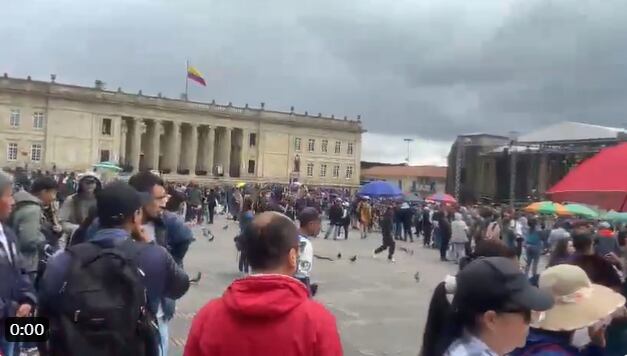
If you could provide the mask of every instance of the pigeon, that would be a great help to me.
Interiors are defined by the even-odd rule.
[[[349,260],[352,262],[356,262],[357,258],[357,255],[351,257],[350,258]]]
[[[331,261],[335,261],[331,258],[326,256],[323,256],[315,254],[314,253],[314,257],[318,259],[326,260]]]
[[[227,224],[223,226],[223,230],[227,230],[229,226],[227,225],[229,224]]]
[[[198,284],[198,283],[200,280],[202,276],[201,272],[198,272],[195,278],[193,278],[189,279],[190,284]]]
[[[414,275],[414,280],[415,278],[416,282],[419,282],[420,280],[420,272],[416,272]]]
[[[337,255],[337,259],[341,259],[342,257],[342,255],[340,251]]]
[[[399,247],[400,250],[405,252],[411,255],[415,254],[414,253],[413,249],[409,249],[404,247]]]
[[[203,236],[207,238],[209,242],[212,242],[214,240],[215,236],[210,230],[204,227],[202,228]]]

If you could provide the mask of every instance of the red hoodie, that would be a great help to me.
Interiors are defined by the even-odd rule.
[[[301,282],[289,276],[277,275],[259,275],[237,280],[230,285],[222,297],[211,301],[200,310],[193,321],[183,356],[247,356],[251,355],[304,356],[339,356],[343,354],[334,316],[320,304],[309,298],[306,288]]]

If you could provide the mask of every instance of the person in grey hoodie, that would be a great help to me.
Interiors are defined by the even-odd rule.
[[[77,192],[66,198],[59,212],[59,218],[66,238],[71,237],[74,232],[89,214],[90,210],[96,206],[96,202],[95,193],[101,189],[102,185],[98,177],[91,173],[86,173],[79,178]]]

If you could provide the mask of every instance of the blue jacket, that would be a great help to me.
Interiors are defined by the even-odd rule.
[[[3,319],[7,317],[13,317],[19,304],[27,303],[32,305],[36,305],[36,298],[33,286],[22,265],[23,261],[17,245],[17,239],[15,233],[7,226],[3,224],[2,228],[7,241],[9,251],[6,251],[0,244],[0,331],[4,333],[3,329],[4,325]]]
[[[169,253],[161,246],[154,244],[146,244],[141,250],[136,260],[137,266],[146,274],[143,278],[147,292],[149,307],[153,313],[157,313],[158,305],[162,298],[168,298],[177,299],[184,295],[189,287],[189,278],[182,268],[177,264]],[[58,303],[59,291],[64,283],[67,270],[70,266],[71,258],[70,254],[66,252],[62,252],[50,258],[40,286],[39,296],[41,308],[54,311],[54,306]],[[99,229],[88,243],[95,243],[104,248],[111,247],[129,238],[129,233],[121,229]]]
[[[580,350],[570,344],[570,340],[568,336],[558,334],[536,329],[530,329],[527,339],[525,347],[516,350],[509,355],[512,356],[604,356],[604,348],[591,344]]]
[[[189,246],[194,240],[192,231],[184,222],[184,221],[175,214],[171,212],[164,212],[161,217],[161,220],[166,231],[166,247],[178,264],[181,265],[184,257],[187,252]]]
[[[178,264],[181,266],[190,244],[194,241],[193,233],[189,227],[175,214],[170,212],[164,212],[161,217],[156,223],[156,242],[167,249]],[[98,219],[95,219],[86,231],[87,241],[91,241],[100,228]]]

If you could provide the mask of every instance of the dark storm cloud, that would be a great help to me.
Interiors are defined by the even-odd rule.
[[[187,57],[207,76],[208,88],[191,87],[190,95],[193,99],[256,105],[265,101],[268,107],[286,110],[293,105],[300,112],[355,116],[362,113],[366,130],[377,133],[449,140],[459,133],[524,131],[560,120],[578,120],[607,125],[625,126],[627,88],[627,2],[619,0],[492,0],[470,1],[453,0],[341,1],[256,1],[252,0],[204,1],[112,0],[102,2],[25,0],[2,5],[7,14],[0,26],[0,70],[19,76],[32,75],[43,80],[55,72],[60,81],[87,84],[101,78],[111,89],[121,85],[127,91],[162,92],[170,97],[178,96],[184,87],[184,64]]]

